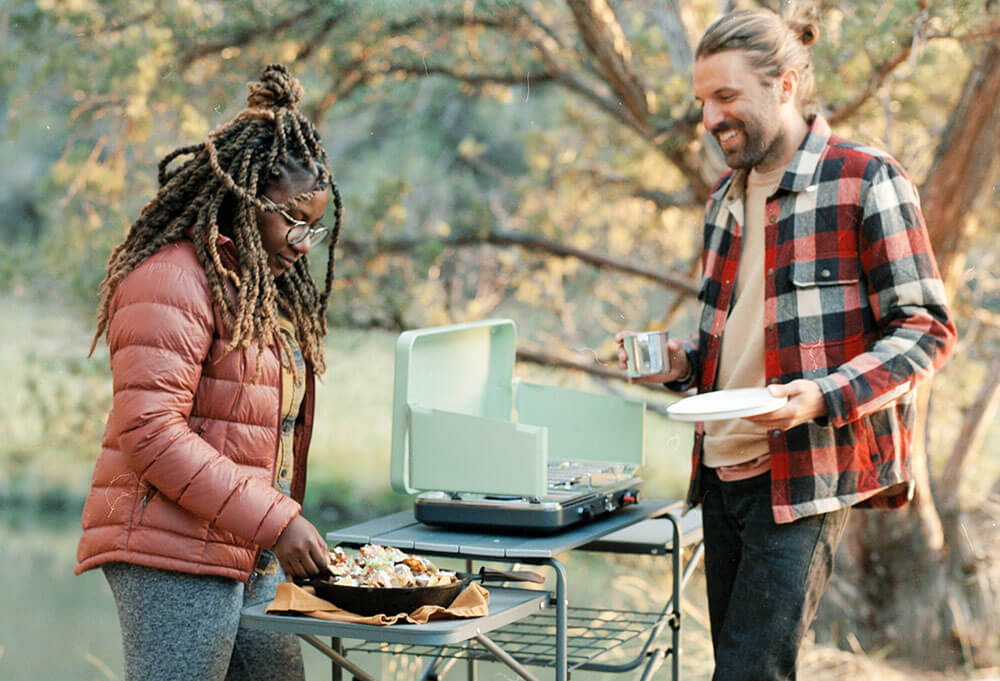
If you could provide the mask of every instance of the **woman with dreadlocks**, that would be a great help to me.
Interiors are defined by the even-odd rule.
[[[327,546],[315,527],[300,514],[313,413],[314,373],[324,371],[325,314],[333,276],[334,248],[341,224],[341,203],[318,132],[296,108],[303,89],[282,65],[270,65],[258,82],[248,84],[248,107],[201,143],[172,151],[159,163],[159,188],[108,261],[94,342],[106,334],[114,383],[114,400],[83,515],[76,573],[101,566],[115,598],[123,634],[126,679],[302,679],[301,651],[294,636],[244,630],[239,627],[239,610],[251,603],[270,599],[284,577],[316,574],[327,561]],[[330,235],[325,287],[321,294],[310,277],[306,254]],[[335,210],[332,230],[319,223],[331,193]]]

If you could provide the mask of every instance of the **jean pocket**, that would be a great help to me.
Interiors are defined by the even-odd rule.
[[[279,562],[272,550],[263,549],[262,550],[255,569],[255,574],[260,576],[276,574],[279,566]]]

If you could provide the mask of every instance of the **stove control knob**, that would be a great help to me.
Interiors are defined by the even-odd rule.
[[[632,490],[624,494],[622,498],[622,504],[634,504],[638,503],[639,490]]]
[[[604,498],[604,508],[609,512],[614,511],[617,507],[614,500],[612,496],[609,495]]]

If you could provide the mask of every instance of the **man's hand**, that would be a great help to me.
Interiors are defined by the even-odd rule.
[[[828,414],[828,408],[818,384],[810,380],[804,379],[798,379],[782,385],[769,385],[767,389],[771,395],[776,397],[787,396],[789,401],[782,407],[770,413],[747,417],[746,419],[769,430],[777,429],[784,431],[806,422]]]
[[[297,515],[288,524],[273,547],[274,552],[287,576],[292,577],[305,577],[318,574],[329,561],[327,545],[314,526],[301,515]]]
[[[686,352],[683,349],[682,343],[678,339],[669,338],[667,344],[670,370],[658,374],[629,378],[629,383],[653,383],[660,384],[674,381],[689,374],[690,370]],[[624,338],[633,332],[621,331],[616,334],[615,338],[617,346],[618,368],[626,371],[628,367],[628,355],[624,347]]]

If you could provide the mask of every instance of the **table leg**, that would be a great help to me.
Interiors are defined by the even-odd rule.
[[[667,517],[672,526],[673,532],[672,549],[672,573],[673,587],[672,610],[668,620],[672,631],[672,681],[681,681],[680,660],[680,627],[682,588],[681,559],[683,551],[681,544],[681,537],[679,519],[672,513],[668,513]]]
[[[477,669],[476,660],[470,655],[467,661],[467,681],[476,681],[477,677]],[[465,569],[466,573],[471,574],[474,572],[474,561],[471,559],[466,559],[465,564]],[[465,644],[466,649],[471,648],[472,643],[468,641]]]
[[[342,681],[342,668],[332,660],[331,663],[331,681]],[[331,648],[340,655],[343,655],[343,646],[340,638],[336,637],[331,637]]]
[[[445,672],[439,672],[438,667],[443,652],[443,648],[438,648],[435,654],[427,664],[420,678],[420,681],[437,681]]]
[[[494,642],[490,639],[481,633],[477,633],[476,638],[484,648],[486,648],[496,659],[506,665],[513,671],[526,681],[537,681],[536,677],[529,672],[526,668]]]
[[[337,665],[352,673],[355,678],[364,681],[377,681],[358,666],[349,661],[342,655],[326,644],[317,637],[309,634],[299,634],[300,638],[311,645],[318,650],[326,655]]]
[[[567,653],[568,643],[568,598],[567,577],[565,568],[560,561],[553,558],[546,561],[554,569],[556,577],[556,658],[555,675],[556,681],[568,681],[568,657]]]
[[[467,681],[476,681],[477,677],[477,669],[476,660],[470,656],[467,660]],[[471,642],[466,641],[464,645],[467,649],[471,648]]]
[[[639,681],[650,681],[662,665],[664,659],[668,653],[661,649],[653,649],[648,655],[648,660]]]

